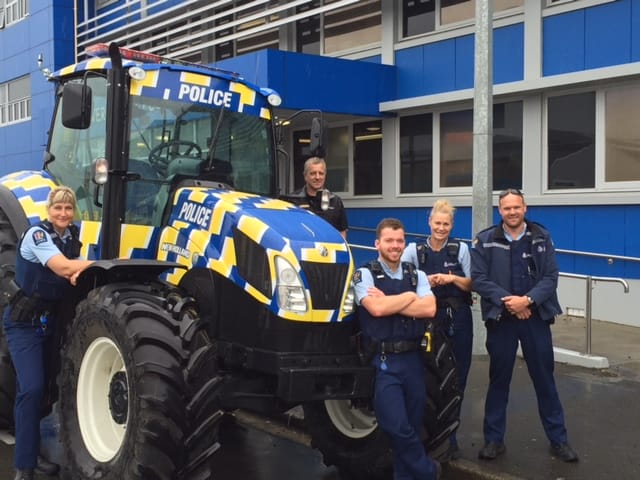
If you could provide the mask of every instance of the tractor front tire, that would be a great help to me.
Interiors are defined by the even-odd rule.
[[[60,398],[61,434],[65,459],[61,476],[66,479],[135,480],[182,480],[212,478],[209,459],[217,448],[218,427],[222,414],[219,408],[219,393],[222,381],[217,375],[214,346],[205,333],[193,301],[180,295],[177,291],[140,285],[112,284],[95,289],[79,304],[76,315],[67,333],[59,382]]]

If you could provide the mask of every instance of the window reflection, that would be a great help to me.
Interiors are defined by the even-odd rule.
[[[433,148],[432,113],[404,117],[400,119],[400,193],[427,193],[433,191]]]
[[[357,123],[353,125],[354,147],[354,170],[357,174],[354,179],[354,195],[382,194],[382,125],[381,121],[372,121],[370,122]]]
[[[552,97],[548,99],[548,189],[583,188],[593,188],[595,184],[595,92],[584,93]]]
[[[640,137],[636,120],[637,113],[640,109],[640,87],[630,87],[611,90],[606,92],[606,144],[605,181],[609,182],[632,181],[640,181]]]

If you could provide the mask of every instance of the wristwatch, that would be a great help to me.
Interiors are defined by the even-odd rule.
[[[535,303],[533,299],[531,298],[533,297],[527,296],[528,306],[530,306],[534,304]]]

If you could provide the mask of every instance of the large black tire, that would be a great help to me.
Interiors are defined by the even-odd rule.
[[[383,478],[388,476],[392,468],[392,455],[390,441],[377,425],[374,412],[366,405],[355,405],[346,400],[331,400],[329,401],[308,403],[303,406],[305,422],[311,438],[312,446],[321,452],[325,465],[335,465],[346,478],[363,479]],[[432,338],[431,351],[425,354],[425,367],[427,390],[427,401],[425,405],[423,440],[426,451],[433,454],[458,427],[461,402],[462,398],[457,383],[456,365],[450,338],[439,328],[435,328],[435,322],[430,322],[429,329]]]
[[[60,381],[60,403],[61,433],[64,455],[62,479],[136,480],[179,480],[213,478],[209,459],[217,448],[218,427],[222,414],[219,408],[219,394],[222,383],[217,371],[215,348],[204,331],[193,300],[183,297],[175,290],[170,293],[148,286],[125,284],[112,284],[94,290],[78,306],[76,316],[69,328],[63,353]]]
[[[5,309],[12,291],[8,284],[13,281],[15,268],[17,237],[4,211],[0,210],[0,429],[13,429],[14,419],[13,409],[16,392],[16,380],[15,371],[10,356],[3,328],[3,318]]]

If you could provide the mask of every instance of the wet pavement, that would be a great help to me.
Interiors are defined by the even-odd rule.
[[[556,379],[565,414],[570,442],[580,456],[578,464],[566,464],[551,457],[538,415],[534,392],[524,362],[518,359],[514,372],[507,418],[506,453],[494,461],[480,461],[476,454],[483,444],[482,425],[484,402],[488,377],[488,359],[486,355],[474,355],[458,436],[463,458],[446,465],[443,471],[443,480],[493,479],[498,480],[602,480],[606,479],[633,480],[640,478],[640,328],[596,322],[593,329],[593,354],[607,356],[610,368],[600,370],[556,363]],[[224,422],[220,438],[222,446],[213,459],[217,472],[214,480],[341,480],[336,470],[323,465],[320,454],[309,447],[309,438],[296,422],[290,425],[240,412]],[[583,346],[584,324],[575,319],[562,319],[554,327],[554,343],[558,346],[580,350]],[[11,463],[13,448],[0,442],[0,479],[12,479]],[[37,480],[50,478],[38,475]]]

